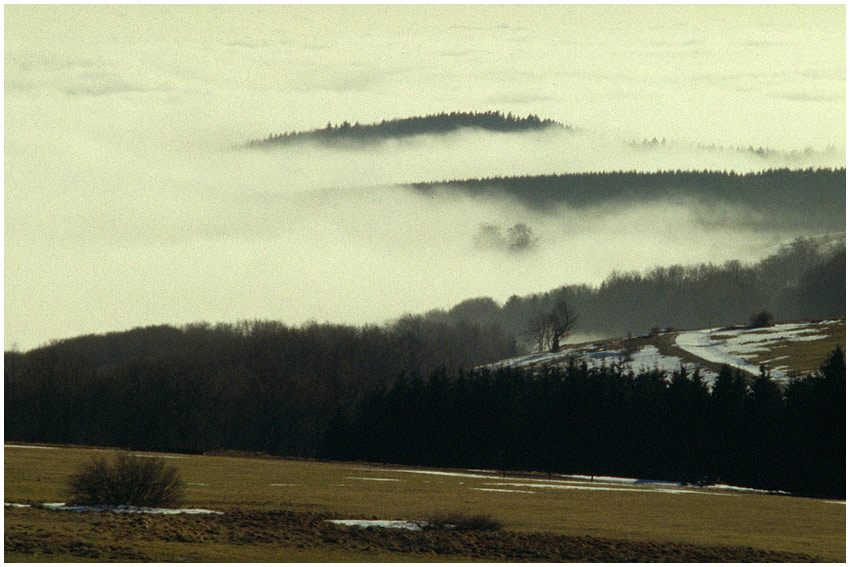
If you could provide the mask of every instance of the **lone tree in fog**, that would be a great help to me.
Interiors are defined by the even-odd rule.
[[[535,314],[529,320],[527,326],[527,336],[536,343],[539,353],[548,348],[551,352],[557,352],[560,348],[560,341],[568,336],[573,329],[577,321],[577,315],[574,309],[562,299],[558,299],[551,311]]]
[[[560,340],[567,337],[573,329],[577,321],[577,315],[574,309],[566,303],[564,299],[559,299],[552,310],[549,315],[552,336],[551,341],[551,352],[557,352],[560,347]]]

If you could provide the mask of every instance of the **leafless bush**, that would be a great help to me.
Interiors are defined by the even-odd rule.
[[[160,458],[146,458],[127,455],[120,455],[110,462],[102,458],[94,459],[81,467],[69,480],[69,487],[72,497],[72,503],[76,505],[122,505],[146,507],[177,507],[182,502],[184,485],[176,468],[168,465]]]
[[[774,318],[773,314],[766,310],[762,310],[750,316],[750,326],[754,328],[772,326]]]

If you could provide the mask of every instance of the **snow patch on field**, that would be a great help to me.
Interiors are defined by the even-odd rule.
[[[11,448],[30,449],[53,450],[57,449],[54,447],[41,446],[25,445],[5,444],[3,448]]]
[[[683,366],[691,373],[696,369],[697,365],[685,362],[678,357],[663,355],[654,345],[645,345],[639,350],[632,354],[630,358],[621,350],[616,349],[596,350],[588,350],[587,346],[567,348],[557,353],[541,353],[517,357],[496,363],[488,366],[495,368],[505,367],[510,368],[530,368],[554,364],[561,366],[566,366],[573,360],[579,363],[586,363],[589,368],[596,369],[618,365],[625,371],[631,371],[637,374],[646,371],[659,370],[667,374],[677,371]],[[701,368],[703,381],[710,385],[716,377],[716,373]]]
[[[76,506],[63,503],[46,503],[41,506],[49,510],[83,512],[87,511],[104,512],[127,513],[163,514],[167,515],[184,514],[223,514],[223,512],[204,509],[190,508],[178,509],[126,506],[88,506],[84,505]]]
[[[357,480],[373,481],[382,482],[400,482],[400,479],[392,478],[382,478],[360,477],[345,477],[346,479]]]
[[[162,455],[140,454],[134,454],[133,457],[150,458],[175,459],[182,459],[186,458],[185,456],[169,455]]]
[[[462,477],[488,479],[500,479],[504,477],[496,475],[490,475],[462,472],[435,471],[421,470],[395,469],[371,469],[362,469],[365,470],[369,470],[383,472],[407,473],[429,475],[455,477]]]
[[[743,493],[754,494],[789,494],[781,491],[774,491],[720,484],[692,487],[683,483],[666,480],[643,479],[623,477],[569,474],[571,475],[555,475],[561,478],[535,479],[524,476],[503,476],[495,474],[480,474],[495,472],[482,470],[478,475],[471,470],[463,472],[410,469],[397,469],[365,468],[361,470],[441,476],[448,477],[479,479],[483,481],[500,481],[482,483],[490,487],[543,488],[586,490],[658,492],[677,494],[702,494],[736,496]],[[478,490],[485,489],[469,487]]]
[[[766,327],[753,328],[745,327],[729,329],[721,328],[682,332],[676,337],[676,346],[698,357],[711,362],[725,364],[758,376],[760,370],[758,365],[750,362],[746,359],[768,352],[777,345],[785,343],[814,341],[828,339],[830,335],[823,332],[825,328],[836,323],[832,320],[815,324],[809,322],[801,323],[787,323]],[[776,380],[787,380],[787,366],[771,367],[771,377]],[[777,361],[788,357],[777,357],[766,362]]]
[[[638,488],[607,486],[555,484],[551,483],[491,483],[496,486],[508,486],[524,488],[547,488],[565,490],[611,491],[624,492],[651,493],[688,494],[698,494],[728,496],[734,496],[736,495],[720,492],[712,492],[682,488],[681,489],[648,487],[646,488]]]
[[[709,362],[723,364],[755,374],[759,374],[759,367],[738,356],[734,356],[726,349],[722,340],[712,340],[710,336],[712,330],[679,332],[675,340],[677,346],[695,356]]]
[[[757,494],[791,494],[787,492],[775,490],[775,491],[742,487],[723,484],[713,484],[705,488],[716,489],[739,492]]]
[[[427,526],[427,522],[411,521],[385,520],[350,520],[326,520],[327,522],[339,525],[367,528],[374,527],[384,528],[403,529],[414,531],[418,531]]]
[[[496,367],[519,368],[529,367],[538,364],[547,363],[564,358],[566,355],[565,351],[553,353],[538,353],[516,357],[502,361],[491,366]]]
[[[569,475],[568,478],[570,479],[588,481],[598,481],[618,483],[635,483],[639,480],[635,478],[604,476],[576,475]]]
[[[504,489],[492,488],[470,487],[471,490],[492,492],[515,493],[521,493],[534,494],[537,492],[528,490]]]
[[[4,508],[29,508],[32,506],[28,504],[13,503],[10,503],[4,502]]]

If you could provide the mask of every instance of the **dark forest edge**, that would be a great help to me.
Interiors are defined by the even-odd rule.
[[[188,452],[232,450],[350,461],[354,460],[424,466],[545,471],[552,473],[609,475],[702,484],[720,483],[827,498],[845,498],[846,370],[843,352],[837,347],[818,372],[791,381],[783,390],[765,374],[750,382],[725,365],[709,391],[698,372],[625,371],[616,366],[593,369],[581,363],[536,373],[507,368],[449,372],[440,367],[423,378],[418,373],[361,384],[357,396],[343,384],[329,384],[318,374],[308,378],[288,367],[291,359],[272,356],[257,343],[264,331],[256,329],[248,347],[228,367],[208,368],[171,354],[110,368],[84,369],[58,366],[34,376],[37,360],[15,360],[6,379],[5,440]]]
[[[827,233],[844,230],[846,218],[846,168],[792,169],[782,168],[750,173],[737,173],[733,171],[687,171],[683,170],[650,172],[626,171],[599,172],[445,180],[437,182],[414,183],[407,186],[412,190],[430,195],[436,192],[461,193],[476,197],[494,196],[499,197],[507,196],[531,210],[558,214],[559,207],[584,208],[599,206],[624,206],[662,201],[676,203],[684,200],[706,206],[707,212],[719,205],[728,205],[750,211],[745,217],[731,221],[756,228],[804,228],[813,232]],[[716,218],[707,217],[704,221],[711,225],[729,221],[721,214],[716,214]]]
[[[668,376],[658,370],[635,374],[616,367],[589,369],[586,363],[536,372],[506,368],[476,370],[451,376],[443,370],[434,371],[427,379],[402,377],[389,387],[381,387],[347,414],[341,410],[332,421],[321,456],[339,460],[360,460],[426,466],[522,470],[616,476],[676,481],[688,484],[718,483],[833,498],[845,497],[845,403],[846,371],[843,351],[838,347],[817,372],[791,382],[784,391],[764,373],[749,384],[742,374],[724,365],[710,392],[698,373],[681,369]]]
[[[388,140],[428,134],[446,134],[465,128],[475,128],[493,132],[509,133],[540,130],[548,128],[558,128],[569,132],[571,128],[558,122],[531,114],[525,117],[516,116],[511,113],[505,114],[498,111],[484,112],[456,112],[383,120],[379,123],[361,124],[357,122],[350,124],[347,120],[337,125],[329,123],[322,129],[271,134],[267,138],[251,140],[248,147],[260,147],[305,142],[315,142],[324,143],[347,142],[375,143]]]

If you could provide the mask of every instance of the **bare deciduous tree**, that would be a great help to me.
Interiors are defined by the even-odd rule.
[[[549,315],[551,328],[551,352],[557,352],[560,347],[560,340],[566,338],[570,333],[574,327],[577,321],[577,315],[574,309],[563,300],[559,298]]]
[[[537,345],[538,352],[542,352],[548,348],[551,340],[551,327],[549,314],[541,312],[532,316],[527,323],[526,333],[527,337]]]
[[[562,299],[558,299],[551,311],[536,314],[528,320],[526,332],[528,338],[536,343],[538,352],[542,352],[548,348],[552,352],[557,352],[560,348],[560,341],[568,336],[573,329],[577,321],[577,315],[574,309]]]

